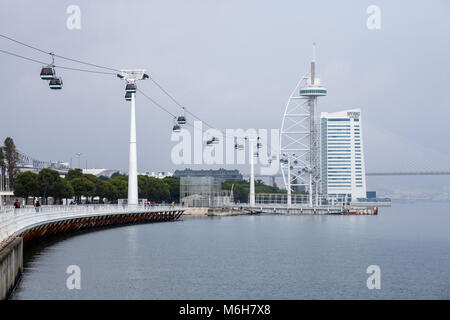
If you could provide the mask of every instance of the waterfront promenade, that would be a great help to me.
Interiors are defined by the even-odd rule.
[[[0,211],[0,248],[9,238],[20,236],[24,238],[24,240],[48,234],[91,227],[125,223],[133,223],[163,221],[175,220],[179,218],[184,211],[184,208],[177,206],[143,206],[139,205],[135,206],[113,205],[57,205],[53,206],[44,206],[40,207],[38,213],[33,206],[19,209],[7,208]]]

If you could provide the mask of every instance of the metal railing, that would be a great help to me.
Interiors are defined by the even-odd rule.
[[[59,221],[72,218],[76,218],[92,216],[99,216],[109,214],[128,214],[146,212],[177,211],[185,209],[180,206],[158,205],[149,206],[139,205],[138,206],[116,205],[111,205],[68,205],[42,206],[37,209],[33,207],[28,207],[16,209],[10,208],[0,211],[0,244],[11,236],[22,232],[34,226],[50,222]]]

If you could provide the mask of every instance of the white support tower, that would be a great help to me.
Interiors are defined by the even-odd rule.
[[[138,205],[138,190],[137,167],[137,158],[136,123],[135,100],[135,89],[131,94],[131,105],[130,128],[129,153],[129,165],[128,192],[128,205]],[[126,80],[128,84],[135,84],[136,81],[144,79],[148,77],[145,73],[145,69],[138,69],[136,70],[121,70],[120,74],[118,74],[119,78]]]
[[[255,138],[253,137],[249,137],[249,151],[250,171],[250,200],[249,198],[250,207],[254,207],[255,205],[255,186],[254,182],[255,178],[254,171],[254,148]]]
[[[280,134],[280,154],[289,160],[281,165],[284,182],[288,192],[288,203],[290,203],[289,194],[293,191],[309,191],[311,206],[313,192],[320,193],[319,182],[320,184],[320,126],[317,108],[317,97],[322,96],[326,96],[327,92],[326,88],[320,85],[320,79],[316,77],[315,70],[315,44],[313,44],[313,57],[310,71],[303,76],[297,84],[290,96],[286,105],[283,117]]]

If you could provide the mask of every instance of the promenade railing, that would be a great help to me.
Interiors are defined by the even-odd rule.
[[[11,208],[7,208],[0,210],[0,245],[11,236],[24,231],[34,226],[50,222],[58,221],[67,219],[112,214],[127,214],[147,212],[176,211],[184,209],[180,206],[162,205],[154,205],[150,206],[138,205],[123,205],[105,204],[106,205],[95,204],[91,205],[60,205],[42,206],[37,209],[31,206],[17,209]]]

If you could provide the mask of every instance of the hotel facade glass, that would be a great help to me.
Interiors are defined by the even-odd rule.
[[[366,198],[366,192],[365,169],[362,132],[361,112],[360,109],[352,109],[334,113],[321,112],[321,186],[323,194],[347,196],[349,200],[355,201],[359,198]]]

